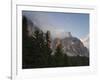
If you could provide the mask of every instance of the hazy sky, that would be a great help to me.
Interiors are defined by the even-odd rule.
[[[51,32],[51,35],[54,37],[59,35],[60,37],[64,37],[66,36],[66,32],[70,32],[73,34],[71,35],[79,38],[82,38],[89,34],[89,14],[75,13],[69,13],[53,12],[42,12],[36,11],[38,12],[34,11],[24,11],[23,10],[22,15],[24,15],[36,25],[45,32],[48,30],[52,31]]]

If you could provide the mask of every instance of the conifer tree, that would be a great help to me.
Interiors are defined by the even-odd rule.
[[[62,50],[62,46],[63,45],[59,44],[56,49],[54,56],[55,60],[55,66],[63,66],[64,64],[64,54]]]

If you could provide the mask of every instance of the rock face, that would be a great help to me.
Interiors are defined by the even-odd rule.
[[[70,38],[66,38],[62,40],[62,42],[64,53],[65,53],[70,56],[78,56],[76,55],[83,56],[89,56],[89,51],[88,50],[78,38],[72,37]]]
[[[88,48],[89,50],[89,35],[88,35],[82,39],[80,40],[83,42],[84,46]]]
[[[89,57],[89,51],[79,39],[75,37],[69,36],[69,34],[66,38],[62,39],[57,38],[53,40],[52,50],[53,48],[54,50],[57,46],[59,44],[57,43],[62,44],[62,48],[63,52],[69,56],[84,56]],[[71,33],[67,33],[70,34],[71,35]],[[59,42],[58,43],[58,41],[59,41]]]

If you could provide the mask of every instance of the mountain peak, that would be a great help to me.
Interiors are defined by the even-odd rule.
[[[69,32],[67,32],[67,34],[66,38],[62,39],[54,39],[54,40],[52,44],[52,48],[55,52],[55,50],[54,50],[57,46],[62,45],[62,48],[63,52],[69,56],[79,56],[77,55],[81,56],[84,56],[89,57],[89,52],[88,48],[85,47],[81,40],[75,37],[72,37],[71,33]]]
[[[72,36],[71,32],[66,32],[66,37],[72,37]]]

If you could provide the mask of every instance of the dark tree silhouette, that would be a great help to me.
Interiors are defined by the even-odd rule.
[[[32,41],[29,40],[27,27],[28,27],[28,21],[26,17],[24,15],[22,18],[22,56],[23,54],[22,59],[23,68],[27,66],[28,66],[31,61],[30,62],[31,59],[29,53],[30,55],[29,51],[30,53],[29,48],[30,50],[31,46],[29,43]]]
[[[62,50],[62,46],[63,45],[59,44],[56,49],[56,51],[54,55],[55,61],[55,66],[63,66],[64,64],[64,54]]]

